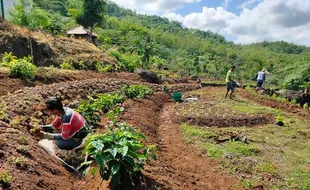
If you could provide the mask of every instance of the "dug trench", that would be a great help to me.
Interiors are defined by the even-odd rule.
[[[242,189],[237,179],[226,174],[218,169],[217,166],[219,165],[218,161],[208,158],[185,141],[179,129],[179,125],[173,121],[173,114],[170,110],[174,104],[168,95],[162,93],[158,93],[145,99],[140,99],[135,101],[131,100],[125,102],[128,106],[128,108],[122,119],[131,123],[140,128],[141,132],[145,134],[147,138],[147,144],[155,144],[157,147],[157,160],[153,162],[145,168],[144,174],[147,180],[145,185],[142,189],[195,189],[199,190],[218,189]]]
[[[7,189],[97,189],[92,187],[97,185],[98,189],[105,189],[100,179],[94,182],[92,179],[85,181],[75,174],[68,171],[56,160],[50,157],[43,149],[38,146],[37,141],[30,133],[28,133],[25,126],[29,125],[27,118],[37,120],[41,124],[45,123],[44,115],[41,111],[43,96],[58,95],[64,98],[66,102],[77,102],[83,100],[89,95],[114,91],[126,84],[133,84],[133,81],[104,79],[99,80],[90,79],[88,80],[57,83],[22,89],[2,97],[2,108],[4,120],[0,122],[0,147],[1,151],[0,160],[0,167],[2,174],[8,175],[12,180],[10,184],[6,186],[1,184],[1,188]],[[160,112],[160,107],[168,100],[169,96],[159,93],[162,95],[154,95],[155,99],[153,100],[151,95],[148,99],[127,100],[126,104],[133,105],[123,117],[127,120],[126,117],[133,118],[128,122],[132,122],[136,126],[141,128],[148,138],[148,143],[153,143],[158,145],[158,154],[160,160],[162,155],[163,146],[158,144],[161,138],[159,131],[156,127],[160,126],[161,121],[158,117]],[[156,161],[149,166],[149,170],[146,170],[145,185],[151,189],[155,186],[147,184],[160,184],[155,176],[161,176],[160,171],[164,171],[166,165],[169,169],[169,163],[161,164],[161,161]],[[171,88],[181,91],[187,91],[196,89],[198,85],[186,84],[176,84]],[[173,185],[179,183],[178,178],[173,181],[163,178],[165,182],[170,181],[162,184],[169,189],[175,189]],[[159,92],[162,86],[145,83],[155,91]],[[178,175],[183,175],[183,172],[179,171]],[[153,171],[148,176],[147,171]],[[157,190],[160,186],[156,185]]]
[[[125,101],[127,108],[122,120],[131,123],[142,131],[147,138],[146,144],[155,144],[157,147],[157,155],[158,159],[145,167],[143,182],[140,187],[134,189],[242,189],[237,179],[226,174],[217,168],[218,162],[212,159],[206,158],[200,151],[196,150],[185,142],[179,130],[179,126],[171,120],[171,109],[172,103],[169,96],[163,93],[157,93],[144,99],[129,99]],[[49,156],[46,152],[36,145],[38,143],[30,135],[17,128],[0,127],[1,143],[1,147],[4,151],[4,155],[0,160],[1,170],[11,171],[13,178],[13,184],[5,189],[84,189],[88,190],[93,189],[106,189],[106,183],[102,183],[102,181],[98,175],[94,178],[88,177],[86,181],[81,179],[80,176],[69,172],[58,162]],[[12,168],[9,163],[12,157],[19,157],[21,152],[27,160],[27,165],[23,168]]]

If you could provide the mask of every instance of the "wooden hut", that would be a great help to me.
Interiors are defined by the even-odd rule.
[[[83,26],[78,26],[80,27],[77,27],[71,30],[67,31],[67,35],[68,37],[73,36],[77,39],[83,39],[87,40],[89,35],[90,31],[86,30]],[[98,44],[97,37],[98,39],[98,35],[94,32],[92,32],[92,39],[94,44],[96,45]]]

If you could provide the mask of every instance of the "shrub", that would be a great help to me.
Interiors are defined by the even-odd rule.
[[[114,129],[109,129],[103,134],[96,134],[88,138],[85,148],[84,152],[86,153],[94,159],[100,170],[99,172],[103,180],[107,180],[111,179],[110,185],[112,189],[123,186],[127,186],[128,184],[132,184],[132,179],[139,174],[140,170],[143,169],[145,163],[149,163],[151,157],[156,160],[155,151],[155,146],[146,146],[140,141],[146,138],[134,129],[131,125],[124,123],[122,124],[118,123],[114,123]],[[86,162],[83,164],[90,166],[91,162]]]
[[[32,58],[30,57],[25,57],[21,59],[17,59],[16,61],[10,63],[9,68],[10,68],[11,76],[18,78],[27,79],[33,79],[36,73],[36,71],[37,67],[30,62]]]
[[[109,65],[103,66],[103,64],[98,62],[96,65],[96,70],[101,73],[103,73],[108,72],[112,70],[112,65]]]
[[[92,105],[92,100],[88,100],[81,103],[79,107],[77,108],[77,112],[79,112],[85,119],[90,125],[93,125],[101,121],[100,116],[99,118],[98,109]]]
[[[8,67],[9,67],[11,63],[14,63],[17,59],[18,58],[11,53],[13,52],[8,53],[6,52],[3,54],[1,66]]]
[[[119,52],[115,50],[111,50],[110,52],[109,50],[109,55],[115,58],[118,63],[122,65],[130,72],[134,72],[135,69],[139,66],[141,66],[141,57],[135,54],[132,54],[128,53],[122,54]]]
[[[73,66],[71,62],[64,62],[60,65],[61,69],[74,70]]]
[[[122,87],[122,92],[129,98],[133,98],[137,97],[139,98],[143,98],[148,95],[153,94],[153,90],[146,86],[142,85],[131,85],[130,87],[126,86]]]

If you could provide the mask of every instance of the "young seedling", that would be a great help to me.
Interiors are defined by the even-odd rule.
[[[28,165],[27,159],[21,156],[22,157],[14,157],[11,159],[11,163],[15,165],[16,165],[17,168],[21,169],[25,169],[29,166]]]
[[[10,186],[12,179],[12,177],[9,172],[5,171],[0,171],[0,185],[5,188],[9,186]]]

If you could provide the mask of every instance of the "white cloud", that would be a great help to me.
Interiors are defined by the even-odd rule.
[[[258,4],[258,3],[262,1],[263,0],[245,0],[242,4],[237,7],[244,9],[247,8],[254,8],[252,7]]]
[[[307,34],[310,29],[310,3],[303,0],[287,0],[286,2],[281,0],[265,0],[252,9],[243,9],[242,13],[236,19],[232,21],[230,26],[226,28],[226,32],[237,37],[236,42],[241,43],[248,43],[261,41],[265,40],[269,41],[282,40],[293,42],[310,46],[310,36]]]
[[[224,3],[223,1],[222,5],[226,10],[228,7],[228,5],[234,0],[224,0]]]
[[[214,31],[219,32],[224,28],[226,28],[230,26],[230,22],[238,17],[234,14],[225,10],[223,7],[211,8],[203,7],[203,9],[201,13],[192,13],[184,17],[184,21],[183,22],[184,26],[191,28],[198,28],[204,30],[210,30]]]
[[[162,17],[166,17],[167,18],[171,21],[176,21],[182,23],[183,23],[184,17],[182,15],[174,13],[166,13],[162,15]]]
[[[235,42],[240,43],[248,43],[264,41],[271,41],[282,40],[310,46],[310,37],[309,33],[310,29],[310,0],[247,0],[239,7],[242,7],[242,12],[238,15],[228,11],[223,7],[212,8],[208,7],[203,7],[201,12],[194,12],[184,16],[176,13],[177,8],[183,6],[187,3],[195,3],[201,0],[151,0],[147,1],[141,0],[112,0],[117,3],[131,9],[139,10],[144,13],[161,15],[171,20],[180,21],[184,27],[195,28],[203,30],[209,30],[223,34],[228,36],[232,36],[236,39]],[[228,5],[232,0],[224,0],[222,6]]]
[[[202,0],[111,0],[114,2],[123,7],[131,9],[137,11],[138,13],[149,14],[149,15],[154,14],[158,14],[176,10],[186,3],[197,3],[201,1]]]

